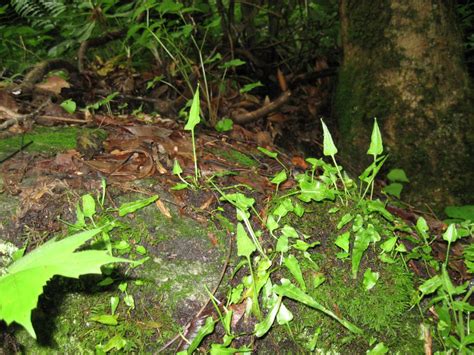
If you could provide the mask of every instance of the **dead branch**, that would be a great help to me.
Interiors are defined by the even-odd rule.
[[[284,104],[287,102],[291,95],[291,91],[284,91],[278,98],[272,102],[256,110],[242,114],[235,114],[231,115],[231,119],[236,123],[241,124],[246,124],[257,120],[280,108]]]
[[[14,87],[10,90],[14,95],[27,94],[31,93],[33,91],[35,84],[42,81],[46,74],[53,70],[64,69],[71,73],[77,73],[78,71],[76,67],[67,61],[62,59],[50,59],[37,63],[26,75],[22,83],[18,86]]]
[[[38,114],[44,107],[50,103],[50,100],[47,100],[32,112],[28,114],[20,115],[16,114],[16,113],[4,107],[0,107],[0,111],[1,110],[5,112],[9,115],[13,117],[0,124],[0,130],[4,130],[14,125],[15,124],[19,124],[29,119],[33,119],[32,120],[36,119]]]

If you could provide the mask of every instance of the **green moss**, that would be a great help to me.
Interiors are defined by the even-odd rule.
[[[76,147],[76,140],[79,132],[86,130],[94,131],[92,129],[73,127],[36,127],[30,132],[25,133],[23,137],[23,144],[27,144],[29,142],[34,142],[25,149],[25,151],[30,152],[53,153],[66,150],[73,149]],[[9,154],[21,147],[22,138],[19,136],[14,136],[0,140],[0,154],[5,155]]]
[[[232,162],[236,163],[244,167],[253,167],[258,166],[258,162],[257,162],[249,156],[234,149],[228,149],[224,150],[218,149],[214,149],[212,150],[213,154],[229,161]]]
[[[386,41],[385,40],[383,29],[387,27],[391,18],[390,5],[390,1],[386,0],[382,0],[375,2],[367,0],[357,0],[355,5],[353,6],[349,3],[347,10],[350,23],[348,35],[350,41],[365,49],[376,48]]]

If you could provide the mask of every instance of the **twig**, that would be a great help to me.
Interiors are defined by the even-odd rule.
[[[240,124],[244,124],[252,122],[257,120],[276,110],[280,107],[287,102],[291,95],[291,91],[285,91],[274,101],[256,110],[242,114],[231,115],[232,120],[236,123]]]
[[[13,117],[0,124],[0,130],[4,130],[14,125],[14,124],[18,124],[23,122],[28,119],[35,118],[38,114],[44,107],[50,103],[50,100],[48,99],[32,112],[28,114],[20,115],[16,114],[16,113],[4,107],[0,107],[0,111],[1,110],[5,112],[9,115]]]

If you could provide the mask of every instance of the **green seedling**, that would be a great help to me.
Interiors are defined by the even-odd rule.
[[[64,101],[59,105],[65,110],[65,111],[71,114],[75,112],[77,107],[76,102],[71,99],[69,99]]]
[[[181,190],[183,189],[192,187],[192,185],[185,180],[181,175],[183,171],[177,159],[174,160],[173,171],[172,169],[173,174],[178,176],[178,178],[183,182],[177,184],[170,189],[174,190]]]
[[[251,83],[250,83],[243,86],[239,91],[242,94],[249,92],[255,88],[259,87],[263,87],[264,85],[259,81]]]
[[[229,131],[233,129],[233,122],[231,119],[227,118],[223,118],[216,123],[215,127],[216,131],[221,132]]]
[[[288,171],[288,169],[278,158],[278,153],[274,152],[262,147],[257,147],[258,150],[269,157],[274,159],[282,166],[285,171]]]
[[[287,175],[285,170],[281,170],[281,171],[274,176],[274,177],[270,182],[274,184],[276,184],[276,191],[274,192],[278,192],[279,187],[281,183],[286,181],[287,179]]]
[[[111,108],[110,104],[117,95],[119,95],[119,92],[115,92],[100,100],[92,104],[87,105],[84,110],[90,110],[93,112],[97,110],[101,107],[104,106],[106,107],[109,114],[112,114]]]
[[[374,163],[376,163],[378,155],[382,154],[383,150],[383,144],[381,134],[377,123],[377,119],[375,118],[374,117],[374,122],[373,129],[371,137],[371,142],[368,150],[367,153],[368,154],[373,156]],[[371,200],[373,196],[374,184],[375,172],[372,179],[370,183],[371,187],[371,191],[370,198]]]
[[[342,182],[344,189],[345,196],[346,198],[345,203],[347,206],[348,200],[348,193],[346,185],[341,173],[341,171],[336,161],[335,156],[338,152],[337,148],[334,143],[331,135],[327,127],[322,119],[321,120],[323,131],[323,154],[326,156],[331,156],[334,166],[337,170],[337,173],[341,182]],[[337,191],[337,186],[334,180],[334,185]]]
[[[195,140],[194,130],[196,125],[200,123],[200,112],[199,89],[199,85],[195,92],[192,102],[189,114],[188,120],[184,128],[186,130],[191,131],[192,143],[193,149],[194,167],[195,173],[194,180],[196,187],[198,184],[198,180],[200,175],[198,168],[196,151]]]

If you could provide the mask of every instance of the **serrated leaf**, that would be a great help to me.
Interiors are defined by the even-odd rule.
[[[90,250],[74,252],[76,249],[101,231],[101,229],[95,229],[70,236],[58,242],[55,237],[11,265],[7,270],[7,274],[0,278],[0,318],[8,324],[15,322],[23,326],[33,338],[37,338],[31,322],[31,311],[37,306],[38,298],[42,293],[45,285],[53,276],[58,275],[75,278],[85,274],[100,274],[102,265],[114,262],[131,262],[128,260],[114,257],[101,250]]]

